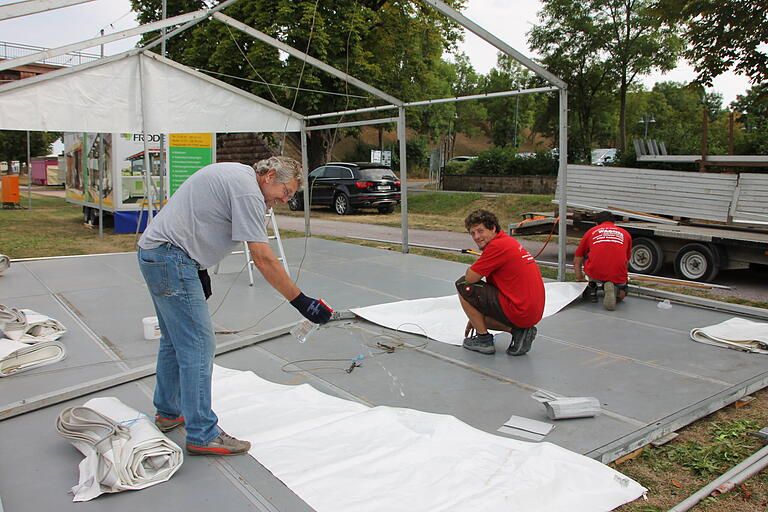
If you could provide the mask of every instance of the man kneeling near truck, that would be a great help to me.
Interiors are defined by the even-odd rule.
[[[486,354],[495,354],[494,338],[487,329],[510,332],[512,336],[512,341],[506,352],[514,356],[523,355],[529,351],[537,332],[535,325],[542,319],[545,301],[545,291],[541,275],[533,257],[514,239],[501,230],[496,216],[487,210],[475,210],[465,218],[465,226],[482,254],[479,258],[456,283],[460,303],[469,320],[465,330],[464,348]]]
[[[588,285],[584,292],[583,297],[592,302],[597,302],[597,293],[600,282],[604,290],[604,305],[607,310],[614,311],[617,302],[623,300],[627,292],[628,270],[628,262],[631,256],[632,240],[631,236],[625,229],[615,226],[613,215],[607,211],[602,211],[596,215],[596,225],[587,231],[581,241],[576,251],[573,263],[577,281],[584,281],[584,276],[582,272],[582,263],[589,280]]]

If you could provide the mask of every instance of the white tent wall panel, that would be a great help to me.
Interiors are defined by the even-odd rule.
[[[299,130],[301,116],[286,109],[169,60],[147,53],[112,59],[100,64],[84,65],[81,69],[71,68],[9,84],[0,88],[0,129],[40,131],[96,132],[105,133],[276,132]],[[142,118],[142,87],[145,104],[146,123]]]
[[[95,132],[142,132],[140,89],[138,85],[138,58],[123,58],[97,66],[92,66],[73,73],[53,75],[51,79],[41,76],[34,82],[23,85],[23,81],[0,88],[0,129],[40,131]]]

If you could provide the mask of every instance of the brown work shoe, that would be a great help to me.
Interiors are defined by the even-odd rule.
[[[172,430],[177,427],[184,425],[184,418],[183,416],[173,419],[166,418],[156,413],[155,424],[161,432],[167,432]]]
[[[189,444],[186,445],[186,450],[189,455],[235,455],[247,453],[251,446],[251,442],[239,440],[229,435],[222,431],[220,431],[219,435],[210,442],[204,445],[200,446]]]
[[[604,285],[604,298],[603,303],[605,308],[610,311],[614,311],[616,306],[616,290],[614,282],[606,281]]]

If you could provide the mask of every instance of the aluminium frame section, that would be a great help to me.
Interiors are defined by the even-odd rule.
[[[26,0],[0,6],[0,20],[10,19],[33,14],[40,12],[45,12],[89,2],[94,0]]]
[[[629,434],[586,453],[584,455],[607,464],[646,445],[729,405],[749,394],[756,392],[768,386],[768,372],[766,372],[734,385],[668,416],[655,421]]]

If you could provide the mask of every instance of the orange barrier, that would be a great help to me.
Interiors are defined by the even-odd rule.
[[[10,175],[0,177],[0,185],[2,188],[2,203],[6,204],[10,203],[14,204],[18,204],[20,200],[19,197],[19,175]]]

